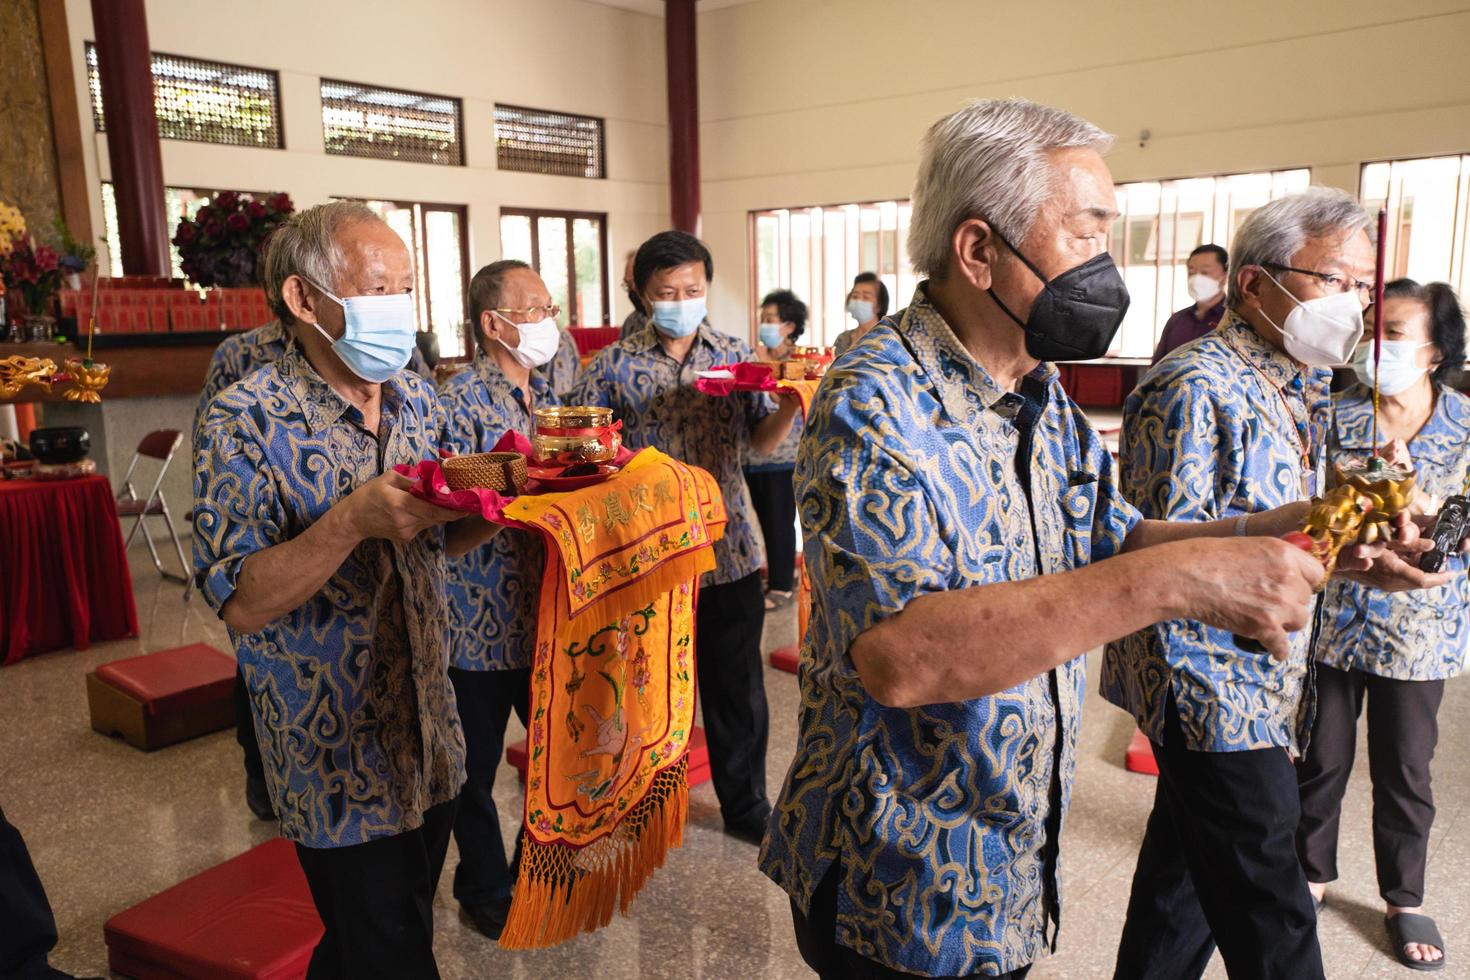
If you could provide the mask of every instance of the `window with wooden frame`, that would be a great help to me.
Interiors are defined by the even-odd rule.
[[[160,137],[241,146],[279,148],[283,146],[278,72],[156,52],[151,55],[155,110]],[[102,88],[96,43],[89,41],[83,46],[94,122],[97,132],[105,132]]]
[[[464,165],[462,134],[462,104],[460,99],[322,78],[320,88],[325,149],[328,154],[365,157],[458,166]]]
[[[749,213],[750,323],[748,330],[753,341],[760,300],[773,289],[790,289],[809,306],[809,321],[801,343],[813,346],[830,346],[841,332],[855,325],[846,314],[846,302],[854,277],[863,272],[876,272],[890,293],[890,312],[906,306],[918,282],[907,260],[906,241],[912,206],[908,200],[883,201],[763,210]]]
[[[1108,357],[1150,359],[1171,313],[1194,304],[1187,291],[1187,262],[1190,252],[1199,245],[1213,243],[1229,249],[1235,231],[1250,213],[1266,202],[1307,189],[1311,180],[1308,168],[1116,184],[1118,217],[1110,233],[1109,250],[1122,273],[1132,301]]]
[[[470,357],[473,350],[468,327],[468,296],[469,258],[467,232],[467,210],[464,205],[378,200],[364,200],[365,204],[377,213],[403,240],[413,260],[415,275],[414,295],[417,308],[419,330],[433,331],[438,342],[441,360],[462,361]]]
[[[1365,163],[1360,172],[1360,199],[1372,212],[1387,206],[1389,217],[1385,253],[1388,279],[1410,277],[1422,283],[1441,281],[1450,283],[1461,296],[1470,295],[1470,188],[1470,154]]]
[[[607,266],[607,216],[603,213],[557,211],[515,208],[501,208],[500,229],[502,259],[520,259],[531,265],[545,282],[555,304],[563,309],[563,326],[586,326],[609,325],[610,317]]]

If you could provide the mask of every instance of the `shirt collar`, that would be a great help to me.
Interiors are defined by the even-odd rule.
[[[501,391],[517,395],[524,401],[524,392],[509,379],[494,358],[481,351],[476,354],[473,365],[478,376],[485,385],[493,392]],[[548,382],[540,372],[531,370],[529,380],[529,386],[534,397],[539,401],[549,388]]]
[[[916,360],[927,376],[933,378],[940,389],[941,400],[950,416],[960,420],[967,415],[962,386],[967,384],[979,398],[983,408],[991,409],[1009,394],[1000,388],[986,370],[964,346],[927,296],[927,280],[919,285],[908,308],[898,314],[898,321],[885,317],[882,323],[893,325],[906,340]],[[1047,386],[1059,377],[1057,369],[1049,362],[1040,362],[1027,377]]]
[[[292,396],[297,403],[311,433],[324,430],[340,421],[344,415],[349,415],[360,425],[361,419],[360,412],[320,377],[293,341],[277,364],[279,372]],[[388,420],[405,400],[399,375],[394,375],[380,386],[382,417]]]
[[[642,324],[629,335],[628,341],[636,350],[645,352],[662,348],[661,342],[651,318],[645,318]],[[714,343],[711,334],[712,328],[707,319],[702,320],[696,331],[696,344],[702,344],[713,347]]]
[[[1223,295],[1219,302],[1206,310],[1203,316],[1200,316],[1197,306],[1191,307],[1190,312],[1198,322],[1218,322],[1224,315],[1226,302]]]
[[[1218,328],[1227,344],[1249,365],[1257,370],[1278,390],[1286,387],[1309,370],[1262,338],[1253,326],[1231,312],[1225,323]]]

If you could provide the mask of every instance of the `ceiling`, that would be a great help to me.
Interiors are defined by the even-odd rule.
[[[584,0],[584,2],[596,3],[656,16],[664,16],[664,0]],[[702,11],[734,6],[754,2],[758,0],[698,0],[698,10]]]

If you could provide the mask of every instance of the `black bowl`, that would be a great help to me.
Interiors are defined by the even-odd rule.
[[[81,460],[88,455],[90,447],[90,435],[84,427],[51,427],[32,430],[29,439],[29,446],[32,454],[39,462],[50,465],[68,464]]]

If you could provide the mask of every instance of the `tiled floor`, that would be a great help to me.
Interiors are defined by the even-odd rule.
[[[226,732],[147,754],[90,732],[82,676],[98,664],[125,655],[204,640],[228,648],[223,630],[201,601],[182,602],[179,587],[160,581],[143,554],[136,553],[134,567],[143,640],[43,656],[0,670],[0,804],[24,834],[55,907],[62,937],[52,961],[69,971],[101,972],[106,964],[101,925],[110,914],[273,835],[274,826],[249,819],[243,801],[238,748]],[[463,924],[448,889],[453,849],[436,909],[438,956],[445,978],[591,976],[603,979],[809,977],[794,948],[786,898],[754,869],[755,848],[723,835],[713,792],[707,784],[693,791],[686,841],[638,898],[629,917],[599,933],[538,953],[504,953]],[[1131,726],[1127,717],[1093,696],[1089,700],[1074,802],[1063,840],[1066,899],[1060,952],[1034,969],[1032,980],[1109,978],[1138,840],[1152,798],[1153,780],[1125,772],[1120,765]],[[1429,906],[1452,948],[1444,978],[1470,976],[1470,824],[1470,681],[1451,682],[1444,702],[1436,788],[1439,810],[1431,855]],[[1343,881],[1330,892],[1321,935],[1329,978],[1407,976],[1388,953],[1373,877],[1365,760],[1350,787],[1344,818]],[[773,795],[791,759],[797,701],[795,677],[771,669],[766,676],[772,715],[769,779]],[[768,623],[766,649],[788,643],[795,627],[789,611]],[[520,799],[512,772],[504,768],[497,791],[510,822]],[[1225,977],[1217,959],[1208,976]]]

